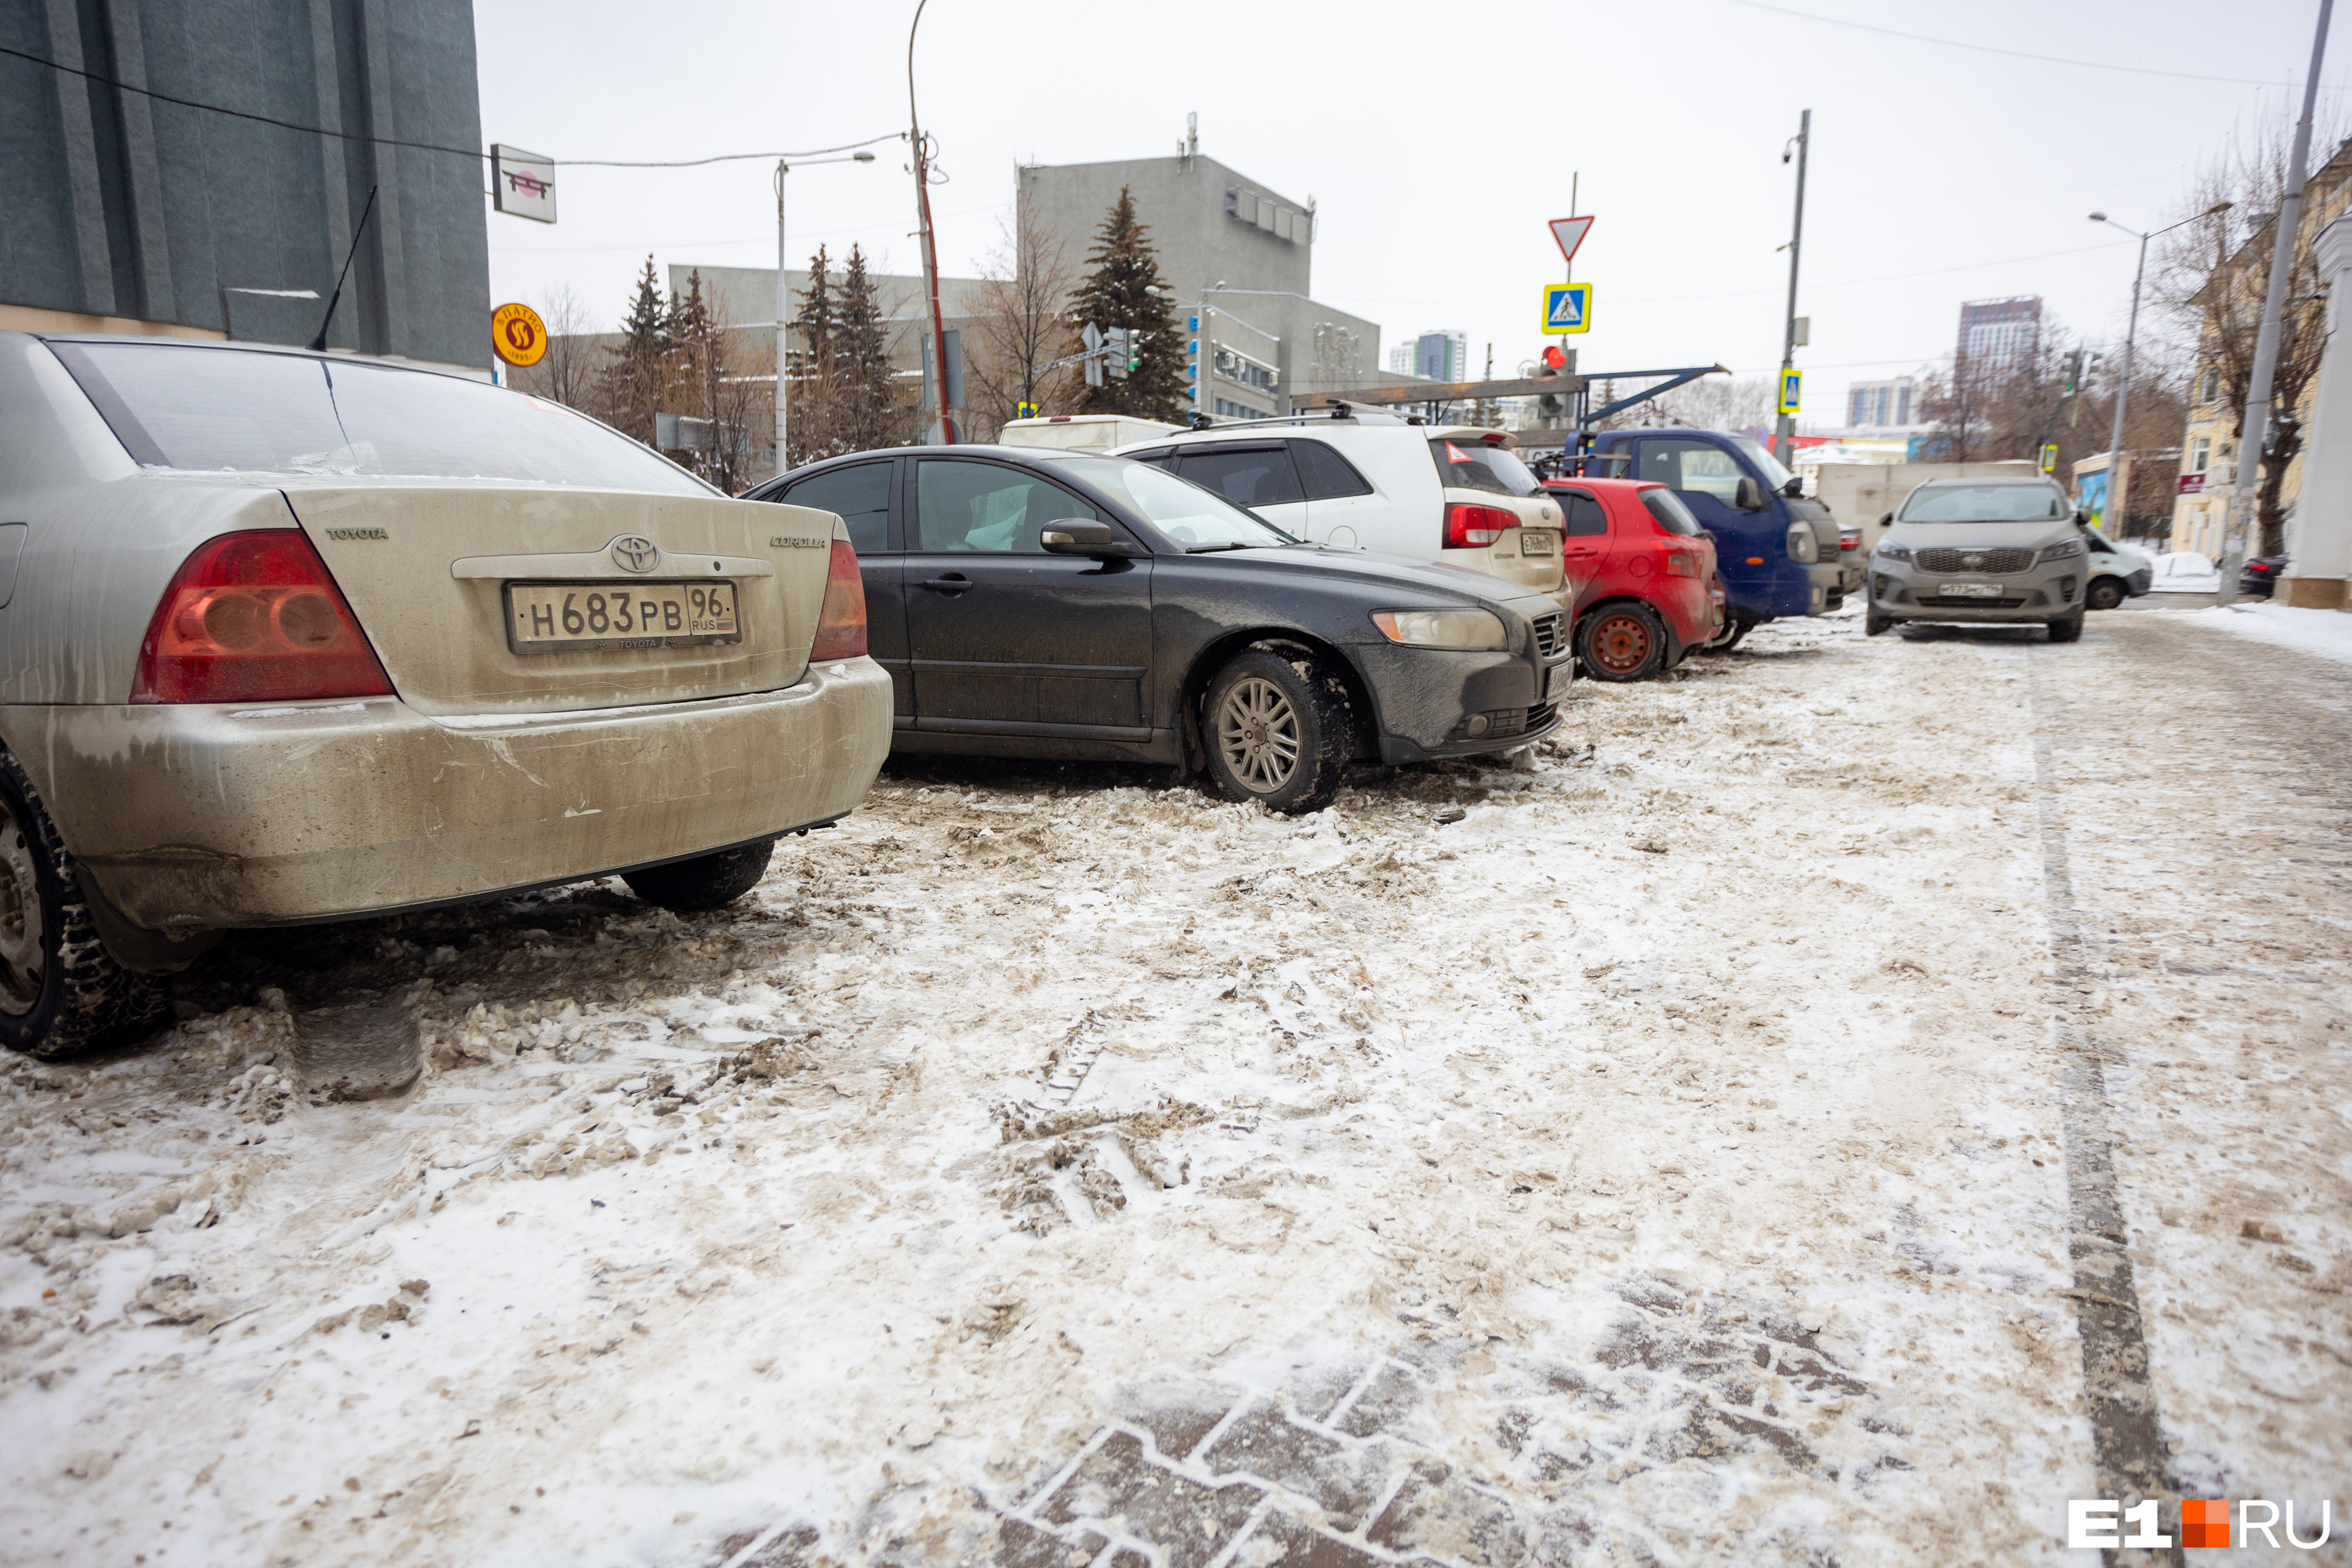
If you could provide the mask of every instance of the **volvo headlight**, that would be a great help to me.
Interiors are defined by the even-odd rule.
[[[1371,620],[1390,641],[1408,646],[1467,650],[1507,650],[1508,643],[1500,617],[1482,608],[1381,610],[1372,614]]]
[[[2039,560],[2044,563],[2053,562],[2084,555],[2085,546],[2080,538],[2070,538],[2047,546],[2041,551]]]

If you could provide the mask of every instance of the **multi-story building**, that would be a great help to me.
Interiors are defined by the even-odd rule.
[[[1380,380],[1380,326],[1316,300],[1310,296],[1311,256],[1318,220],[1313,205],[1279,194],[1231,168],[1190,150],[1167,157],[1066,165],[1027,165],[1017,169],[1018,191],[1048,229],[1082,255],[1123,189],[1132,195],[1186,334],[1189,383],[1195,409],[1213,416],[1252,417],[1287,413],[1292,395],[1375,384]]]
[[[2231,405],[2233,391],[2222,368],[2224,351],[2219,337],[2224,319],[2236,324],[2239,363],[2251,358],[2251,324],[2258,318],[2268,282],[2269,255],[2259,230],[2242,243],[2207,288],[2208,300],[2182,439],[2169,548],[2220,558],[2224,552],[2231,491],[2235,488],[2239,458],[2234,434],[2243,409]],[[2296,258],[2297,277],[2310,278],[2308,253],[2316,236],[2328,223],[2352,210],[2352,140],[2346,141],[2306,181],[2296,247],[2307,255]],[[2279,497],[2288,521],[2287,553],[2294,555],[2293,521],[2305,464],[2299,451],[2282,476]],[[2308,430],[2317,377],[2306,383],[2296,407],[2297,419]]]
[[[257,6],[234,0],[112,0],[106,5],[14,5],[6,36],[30,56],[0,61],[0,329],[130,332],[301,344],[317,333],[348,254],[352,265],[326,344],[485,374],[491,360],[483,163],[470,149],[481,146],[473,19],[468,0]],[[205,103],[263,110],[306,131],[200,108]]]
[[[1909,375],[1891,379],[1850,384],[1846,405],[1848,426],[1857,432],[1876,428],[1907,427],[1914,423],[1916,381]]]
[[[2021,296],[1962,303],[1956,348],[1956,361],[1980,375],[1994,375],[2029,365],[2039,346],[2043,300],[2038,296]]]
[[[1458,330],[1440,329],[1420,334],[1413,346],[1413,373],[1424,379],[1448,383],[1464,382],[1471,379],[1466,335]]]

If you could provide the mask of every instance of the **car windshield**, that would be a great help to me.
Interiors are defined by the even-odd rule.
[[[1898,521],[1908,522],[1999,522],[2056,520],[2069,515],[2064,498],[2054,488],[2037,484],[1989,484],[1924,487],[1907,498]]]
[[[1089,456],[1044,458],[1046,462],[1132,508],[1164,535],[1192,550],[1294,544],[1298,540],[1207,489],[1152,466],[1127,458]]]
[[[1732,444],[1761,477],[1768,491],[1782,491],[1790,480],[1796,477],[1791,470],[1783,466],[1769,448],[1749,437],[1736,436],[1729,438]]]
[[[249,471],[356,478],[488,479],[649,493],[708,496],[714,491],[644,447],[560,405],[464,378],[333,358],[152,343],[59,342],[52,345],[138,462],[174,469]]]
[[[1487,445],[1475,437],[1454,438],[1432,438],[1430,445],[1444,486],[1519,497],[1541,494],[1543,486],[1516,454],[1506,447]]]

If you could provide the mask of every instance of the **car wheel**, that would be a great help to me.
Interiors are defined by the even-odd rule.
[[[124,969],[106,952],[79,886],[79,873],[16,759],[0,752],[0,1045],[37,1058],[52,1059],[137,1038],[160,1022],[166,1009],[166,983],[162,977]]]
[[[1293,814],[1318,811],[1335,796],[1354,748],[1353,717],[1341,682],[1319,664],[1252,648],[1226,664],[1213,679],[1207,692],[1203,722],[1210,772],[1229,800],[1258,802],[1272,809]]]
[[[2072,643],[2079,641],[2084,630],[2084,619],[2083,613],[2079,612],[2072,616],[2049,622],[2049,640],[2055,643]]]
[[[756,885],[765,872],[772,853],[772,841],[764,841],[624,874],[625,882],[643,900],[667,909],[687,912],[713,910],[734,901]]]
[[[2124,584],[2113,578],[2103,577],[2094,581],[2086,590],[2084,600],[2087,610],[2105,611],[2116,608],[2126,597]]]
[[[1864,629],[1865,637],[1874,637],[1882,635],[1895,625],[1892,617],[1875,612],[1866,611]]]
[[[1660,618],[1647,605],[1635,603],[1610,605],[1578,624],[1577,654],[1586,675],[1603,681],[1628,682],[1652,678],[1663,668],[1667,639]]]

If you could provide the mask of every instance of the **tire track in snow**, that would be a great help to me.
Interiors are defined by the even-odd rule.
[[[2070,874],[2067,836],[2052,736],[2063,719],[2063,700],[2044,674],[2040,648],[2024,649],[2026,679],[2035,721],[2032,744],[2045,900],[2056,978],[2068,996],[2056,1019],[2063,1059],[2060,1079],[2069,1235],[2086,1403],[2093,1428],[2096,1495],[2131,1501],[2169,1496],[2171,1489],[2139,1304],[2111,1154],[2103,1052],[2074,1016],[2072,999],[2090,980]],[[2179,1547],[2104,1551],[2105,1563],[2182,1563]]]

